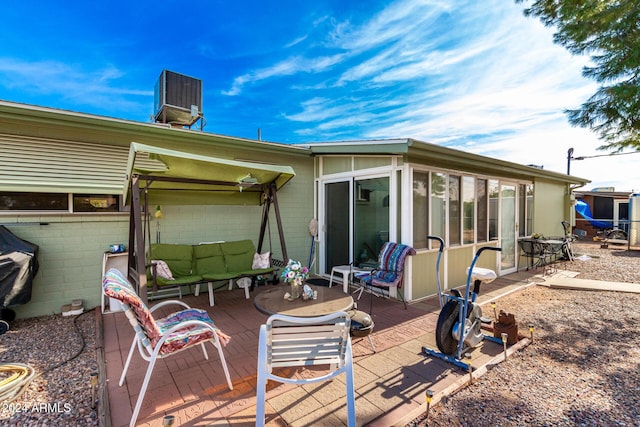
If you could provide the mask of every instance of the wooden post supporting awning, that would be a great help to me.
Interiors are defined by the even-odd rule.
[[[137,284],[140,297],[146,302],[147,298],[145,246],[147,237],[144,232],[143,213],[148,222],[150,213],[149,206],[162,205],[259,205],[264,204],[258,249],[261,250],[271,205],[274,207],[283,255],[288,260],[276,192],[296,174],[290,166],[270,165],[216,158],[141,144],[132,142],[128,162],[128,174],[124,190],[131,203],[131,209],[129,231],[129,278]]]

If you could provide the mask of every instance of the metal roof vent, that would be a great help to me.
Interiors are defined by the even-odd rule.
[[[198,79],[164,69],[161,73],[155,86],[154,97],[154,118],[156,123],[169,123],[171,126],[182,127],[186,126],[190,128],[193,124],[202,119],[201,124],[201,129],[204,125],[203,123],[202,102],[202,80]]]

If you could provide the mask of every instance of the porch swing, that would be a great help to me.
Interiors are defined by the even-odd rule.
[[[296,174],[290,166],[268,165],[217,158],[161,148],[132,142],[128,162],[128,176],[126,192],[130,192],[131,209],[130,213],[128,275],[140,297],[147,303],[147,277],[146,273],[147,243],[150,239],[150,230],[143,223],[143,214],[147,225],[150,219],[149,206],[163,205],[263,205],[262,216],[257,252],[261,254],[264,241],[265,233],[269,230],[269,245],[271,246],[269,219],[270,206],[274,206],[283,259],[288,259],[276,193],[284,185]],[[144,214],[142,208],[141,193],[144,197]]]

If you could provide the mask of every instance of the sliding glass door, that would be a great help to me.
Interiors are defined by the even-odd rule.
[[[389,241],[390,211],[389,176],[384,177],[366,178],[361,179],[355,178],[343,181],[324,183],[324,190],[324,273],[329,274],[333,266],[352,264],[357,267],[375,267],[377,263],[377,257],[383,243]]]
[[[351,262],[350,251],[351,232],[350,223],[350,181],[342,181],[325,184],[324,189],[325,195],[324,199],[325,211],[325,264],[324,272],[329,274],[333,266],[347,265]]]
[[[500,186],[500,245],[502,249],[501,254],[500,275],[516,272],[517,268],[516,259],[517,261],[517,216],[516,191],[517,187],[515,184],[501,183]]]
[[[389,177],[380,177],[379,178],[357,179],[355,183],[354,224],[354,263],[360,268],[373,267],[377,266],[377,258],[383,243],[389,241]]]

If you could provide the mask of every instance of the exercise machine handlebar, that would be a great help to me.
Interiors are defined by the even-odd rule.
[[[442,291],[440,280],[440,265],[441,259],[444,249],[444,245],[445,245],[444,241],[441,237],[428,235],[427,239],[431,240],[435,240],[439,242],[439,250],[437,259],[436,264],[436,278],[440,308],[444,306],[445,302],[445,298]]]

